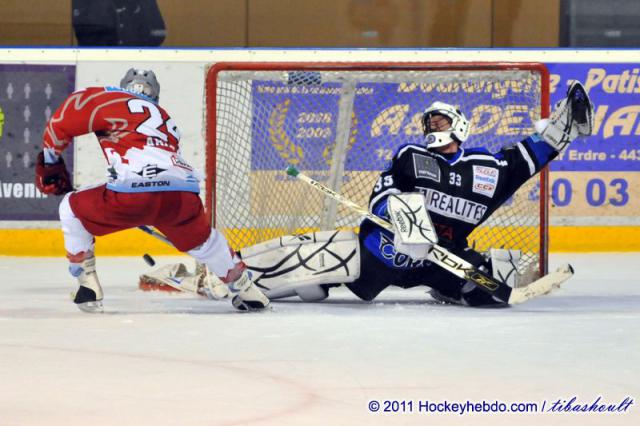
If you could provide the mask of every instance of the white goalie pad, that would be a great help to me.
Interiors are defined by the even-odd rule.
[[[393,194],[388,197],[388,212],[394,228],[394,244],[396,251],[407,255],[416,260],[423,259],[427,257],[429,250],[433,244],[437,244],[438,238],[425,205],[425,198],[423,194],[419,193],[403,193],[401,194]]]
[[[521,256],[521,251],[519,250],[499,249],[491,248],[490,252],[493,274],[494,278],[501,280],[513,288],[518,287],[518,271],[517,266],[519,263]]]
[[[242,249],[239,253],[251,272],[253,282],[271,299],[300,295],[302,297],[310,291],[320,298],[320,292],[310,288],[325,284],[339,284],[352,282],[360,276],[360,261],[359,244],[356,234],[351,231],[320,231],[299,235],[288,235]]]

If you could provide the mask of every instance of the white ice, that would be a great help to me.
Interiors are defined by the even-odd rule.
[[[640,424],[640,266],[640,253],[614,254],[553,254],[552,267],[568,261],[576,267],[576,275],[555,293],[512,308],[487,310],[445,306],[434,303],[422,289],[385,291],[374,304],[361,303],[344,290],[333,291],[330,300],[315,305],[291,301],[274,303],[271,312],[248,314],[235,312],[228,302],[214,302],[182,294],[148,293],[137,290],[138,275],[148,269],[139,258],[98,258],[98,268],[105,291],[105,314],[82,314],[68,298],[74,286],[63,259],[0,257],[0,425],[192,425],[273,424],[281,425],[368,424],[594,424]],[[548,403],[576,395],[580,403],[591,403],[600,395],[603,402],[617,404],[629,395],[635,403],[625,414],[548,413],[544,414],[417,414],[417,401],[491,401]],[[367,408],[369,400],[413,400],[413,414],[370,413]],[[159,263],[169,263],[177,258],[160,258]]]

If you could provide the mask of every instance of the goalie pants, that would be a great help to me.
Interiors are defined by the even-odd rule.
[[[122,193],[109,190],[105,185],[95,187],[72,193],[69,199],[70,207],[74,214],[90,234],[97,236],[102,236],[126,229],[144,225],[152,225],[162,232],[179,251],[186,252],[199,246],[206,242],[211,232],[211,226],[204,211],[202,203],[197,193],[180,191]]]
[[[390,285],[395,285],[405,289],[423,285],[432,288],[448,298],[465,301],[469,306],[487,306],[500,304],[489,295],[477,288],[463,294],[462,287],[466,284],[465,280],[458,277],[438,266],[427,261],[424,266],[406,269],[391,268],[380,261],[363,245],[363,238],[360,236],[360,243],[361,265],[359,278],[346,285],[355,295],[364,300],[371,301],[381,292]],[[479,253],[467,247],[450,249],[451,252],[466,260],[476,266],[486,266],[490,272],[490,263]]]

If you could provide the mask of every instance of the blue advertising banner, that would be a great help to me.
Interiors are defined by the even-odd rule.
[[[564,225],[632,225],[640,223],[640,116],[640,64],[634,63],[549,63],[551,99],[553,105],[566,95],[566,89],[572,80],[579,80],[585,85],[595,106],[594,135],[577,140],[551,164],[551,214],[553,224]]]
[[[36,188],[34,172],[36,157],[41,148],[42,136],[46,123],[56,109],[75,88],[75,66],[31,65],[18,65],[0,64],[0,220],[58,220],[59,197],[42,195]],[[73,165],[73,152],[70,150],[64,154],[65,161],[71,173]]]
[[[640,145],[638,141],[640,134],[640,81],[639,76],[640,64],[564,64],[548,64],[551,77],[551,99],[553,105],[566,95],[566,89],[571,81],[578,80],[584,84],[595,106],[595,122],[594,135],[580,140],[570,146],[563,156],[552,163],[551,171],[640,171]]]
[[[398,145],[409,143],[421,143],[423,139],[421,120],[422,113],[432,102],[439,101],[457,105],[464,103],[464,112],[470,120],[474,130],[464,147],[487,146],[487,139],[491,139],[490,149],[496,150],[506,144],[515,142],[530,134],[539,111],[540,91],[533,88],[533,79],[513,80],[498,83],[472,81],[449,84],[422,84],[389,82],[356,84],[348,149],[347,171],[380,171]],[[293,85],[271,81],[256,81],[252,87],[252,111],[252,170],[282,170],[288,162],[309,170],[328,170],[330,166],[327,148],[335,144],[341,91],[341,83],[325,83],[314,85]],[[511,103],[499,102],[508,95]],[[273,150],[272,155],[265,155],[265,151]]]
[[[606,225],[634,224],[640,216],[640,145],[638,141],[640,134],[640,65],[629,63],[548,63],[552,106],[565,96],[568,85],[575,79],[582,81],[589,91],[595,106],[595,135],[577,140],[551,164],[551,191],[552,223],[566,225],[595,222]],[[397,147],[406,143],[420,143],[423,137],[420,119],[424,108],[436,100],[462,106],[472,125],[472,133],[464,147],[484,146],[493,151],[523,138],[533,131],[533,123],[538,117],[540,95],[530,81],[508,80],[502,83],[470,84],[420,84],[389,82],[356,84],[345,171],[350,172],[381,170]],[[300,168],[318,172],[317,180],[330,168],[331,150],[335,143],[340,102],[340,84],[295,85],[270,81],[260,81],[253,84],[252,151],[252,171],[280,171],[289,163],[297,164]],[[533,192],[530,199],[535,200],[538,194]],[[272,151],[271,155],[265,155],[265,150]]]

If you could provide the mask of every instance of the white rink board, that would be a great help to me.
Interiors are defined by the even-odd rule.
[[[4,425],[234,425],[383,425],[394,424],[481,425],[631,425],[640,423],[640,369],[640,290],[636,279],[639,254],[575,255],[552,255],[552,268],[569,260],[576,268],[576,275],[558,292],[509,309],[472,309],[434,304],[421,288],[410,290],[386,290],[375,303],[362,303],[346,291],[336,291],[327,303],[305,304],[294,301],[275,303],[272,312],[246,314],[234,312],[228,302],[215,302],[183,295],[144,293],[136,289],[137,274],[143,270],[140,258],[99,258],[98,269],[105,288],[105,315],[82,314],[68,299],[73,286],[64,259],[0,257],[4,281],[0,291],[0,423]],[[601,400],[617,404],[628,395],[637,400],[626,414],[583,414],[561,413],[531,414],[373,414],[366,411],[369,400],[401,400],[538,402],[570,398],[575,395],[583,402]]]

